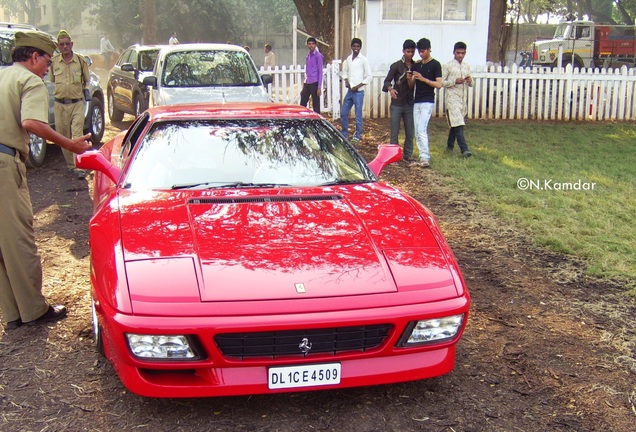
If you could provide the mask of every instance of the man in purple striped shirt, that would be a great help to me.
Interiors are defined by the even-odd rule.
[[[310,95],[312,99],[313,110],[318,113],[320,113],[320,97],[322,93],[323,67],[323,57],[317,48],[317,42],[315,38],[309,37],[307,40],[307,46],[309,50],[306,60],[306,77],[301,94],[300,105],[307,107]]]

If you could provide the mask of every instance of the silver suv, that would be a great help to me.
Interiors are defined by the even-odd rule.
[[[89,86],[91,96],[91,100],[85,104],[85,119],[84,132],[92,134],[91,140],[94,145],[98,145],[101,141],[103,137],[105,124],[104,117],[104,94],[102,90],[98,76],[91,71]],[[0,22],[0,69],[12,65],[12,50],[15,45],[15,33],[19,31],[30,30],[38,30],[31,25]],[[43,164],[45,159],[47,146],[46,140],[31,134],[30,141],[30,152],[28,164],[32,166],[39,166]],[[49,124],[54,127],[53,99],[52,94],[54,87],[47,74],[44,80],[49,90]],[[86,57],[89,65],[91,64],[91,59]]]
[[[183,103],[219,102],[271,102],[266,86],[273,81],[270,74],[259,75],[252,59],[245,49],[236,45],[195,43],[170,46],[163,46],[160,50],[154,68],[153,75],[144,78],[143,83],[151,88],[149,106],[159,106]]]

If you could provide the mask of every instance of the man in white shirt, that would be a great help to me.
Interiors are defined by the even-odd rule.
[[[112,53],[116,51],[115,49],[105,34],[101,39],[100,44],[100,51],[104,58],[106,69],[110,69],[111,65],[111,57]]]
[[[454,46],[454,59],[443,66],[443,85],[445,88],[445,104],[447,120],[450,128],[447,143],[447,151],[452,152],[456,140],[458,144],[463,157],[469,157],[473,155],[468,148],[464,135],[465,118],[467,111],[468,87],[473,87],[473,81],[471,76],[470,67],[467,63],[463,61],[466,54],[466,44],[463,42],[457,42]]]
[[[355,106],[355,110],[356,124],[354,136],[351,142],[355,145],[360,141],[362,132],[363,120],[363,113],[364,91],[362,87],[370,83],[372,78],[370,66],[367,58],[360,53],[362,42],[360,38],[353,38],[351,44],[352,54],[348,56],[343,65],[342,77],[344,80],[345,86],[348,90],[343,100],[341,111],[341,129],[344,136],[348,139],[349,116],[352,107]]]
[[[271,68],[272,69],[275,67],[276,63],[275,55],[270,44],[266,44],[264,47],[265,54],[264,59],[264,63],[263,65],[265,69]]]
[[[174,45],[178,45],[179,43],[178,39],[177,38],[177,33],[175,32],[174,31],[169,39],[169,44],[170,46]]]

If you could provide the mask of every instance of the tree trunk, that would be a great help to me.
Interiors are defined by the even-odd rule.
[[[329,45],[328,47],[319,43],[319,48],[327,63],[333,59],[335,50],[334,44],[335,28],[334,16],[335,12],[335,0],[293,0],[304,25],[306,32]],[[339,5],[341,8],[345,6],[351,6],[354,0],[340,0]]]
[[[510,31],[506,31],[505,19],[507,8],[507,4],[505,0],[492,0],[490,7],[490,16],[488,42],[487,53],[487,61],[503,65],[505,61],[505,52],[510,40]]]
[[[156,34],[157,30],[156,17],[156,7],[155,0],[143,0],[141,6],[142,24],[141,22],[142,30],[142,44],[154,44],[158,43]]]

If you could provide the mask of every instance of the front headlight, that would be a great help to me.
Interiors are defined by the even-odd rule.
[[[447,317],[419,321],[411,323],[407,328],[398,346],[403,347],[409,347],[424,344],[438,343],[448,341],[455,338],[462,326],[464,319],[464,314]]]
[[[134,356],[144,360],[156,359],[167,360],[197,360],[200,358],[197,354],[196,350],[189,338],[183,335],[152,335],[126,334],[129,347]]]

